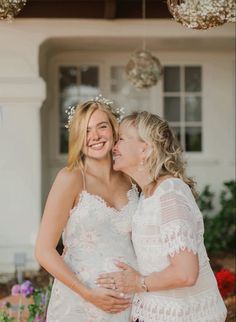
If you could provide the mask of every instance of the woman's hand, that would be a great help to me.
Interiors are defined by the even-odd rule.
[[[96,281],[96,284],[100,287],[106,288],[109,289],[113,289],[119,292],[130,293],[136,293],[142,291],[141,284],[141,277],[140,273],[128,265],[122,262],[116,262],[116,266],[121,269],[123,270],[119,272],[117,272],[100,274]]]
[[[86,299],[88,301],[100,309],[106,312],[111,313],[117,313],[121,312],[125,310],[129,307],[131,306],[131,299],[127,297],[122,293],[117,292],[113,290],[109,290],[105,288],[94,288],[89,291],[89,294]]]

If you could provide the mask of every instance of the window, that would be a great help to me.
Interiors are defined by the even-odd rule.
[[[65,124],[67,123],[67,116],[65,110],[70,106],[76,105],[81,102],[95,97],[100,92],[99,87],[99,70],[98,66],[80,65],[82,66],[60,66],[58,71],[59,75],[58,79],[59,93],[58,101],[59,111],[59,150],[60,154],[66,154],[68,151],[68,129],[65,128]]]
[[[173,130],[179,141],[184,148],[186,152],[202,152],[202,71],[201,66],[164,66],[164,75],[163,88],[164,96],[163,100],[164,110],[164,118],[168,120]]]
[[[157,95],[156,90],[152,90],[139,91],[134,88],[127,79],[125,73],[125,67],[121,65],[106,64],[108,69],[100,68],[101,67],[98,63],[84,64],[67,64],[62,64],[57,67],[58,75],[58,84],[57,107],[58,113],[57,124],[58,134],[57,155],[65,156],[68,151],[68,131],[65,127],[67,120],[66,109],[81,102],[96,97],[101,91],[101,86],[100,81],[102,79],[104,95],[112,99],[117,105],[125,108],[127,114],[135,110],[148,110],[158,114],[162,111],[156,111],[156,103],[159,99],[159,94]],[[169,122],[178,139],[184,148],[186,152],[202,152],[202,71],[201,66],[164,66],[163,91],[163,115]],[[161,105],[161,101],[157,106]]]
[[[142,110],[146,109],[147,111],[150,107],[150,92],[147,90],[143,91],[137,90],[133,87],[127,79],[125,72],[125,67],[121,66],[110,66],[110,86],[111,98],[116,102],[118,106],[121,106],[125,108],[125,114],[128,114],[133,111]]]

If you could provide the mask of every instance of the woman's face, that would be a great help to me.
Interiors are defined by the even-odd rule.
[[[114,147],[113,151],[114,159],[114,166],[113,166],[115,170],[119,170],[129,174],[134,171],[137,171],[141,163],[144,159],[144,152],[147,145],[146,143],[140,140],[136,129],[134,126],[130,126],[121,123],[119,130],[119,139]]]
[[[101,159],[107,156],[111,151],[114,144],[113,133],[112,127],[109,120],[107,114],[103,111],[97,108],[92,114],[89,120],[87,128],[87,133],[83,150],[83,153],[88,157],[96,159]]]

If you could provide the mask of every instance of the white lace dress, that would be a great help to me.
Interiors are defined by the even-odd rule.
[[[200,267],[199,276],[194,286],[162,291],[136,294],[133,301],[132,314],[133,322],[137,319],[142,322],[223,322],[226,318],[226,309],[217,287],[217,283],[209,263],[203,240],[204,229],[202,215],[189,188],[182,180],[175,178],[168,178],[160,184],[152,196],[146,199],[141,196],[138,208],[133,218],[132,237],[135,250],[138,262],[138,268],[142,275],[148,275],[155,271],[161,271],[170,265],[170,257],[182,250],[187,249],[192,251],[198,254]]]
[[[64,260],[72,270],[85,285],[92,288],[96,287],[95,282],[97,276],[102,272],[118,271],[113,260],[121,260],[132,266],[136,266],[136,257],[133,248],[130,235],[132,218],[138,202],[138,191],[134,185],[128,193],[129,203],[119,211],[108,206],[102,198],[98,196],[90,194],[85,190],[82,191],[78,204],[72,209],[65,229],[63,235],[63,243],[66,249]],[[111,314],[104,312],[85,300],[62,283],[55,279],[49,304],[47,315],[47,322],[126,322],[130,321],[130,308],[118,314]]]

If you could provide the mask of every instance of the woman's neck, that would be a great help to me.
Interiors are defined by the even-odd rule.
[[[136,181],[137,183],[141,189],[143,191],[147,185],[149,185],[152,181],[150,174],[146,169],[140,170],[142,171],[138,170],[134,169],[135,170],[130,170],[128,174],[128,171],[127,173],[130,177],[134,179],[135,183]]]
[[[137,170],[127,174],[135,180],[140,187],[145,196],[146,197],[147,197],[151,196],[160,183],[166,179],[172,177],[171,175],[164,175],[157,178],[157,180],[153,181],[151,178],[150,174],[147,170],[143,170],[141,171]]]
[[[109,183],[111,179],[111,177],[114,172],[112,165],[112,161],[110,156],[107,157],[102,159],[97,160],[99,159],[86,158],[85,163],[85,172],[104,181]]]

